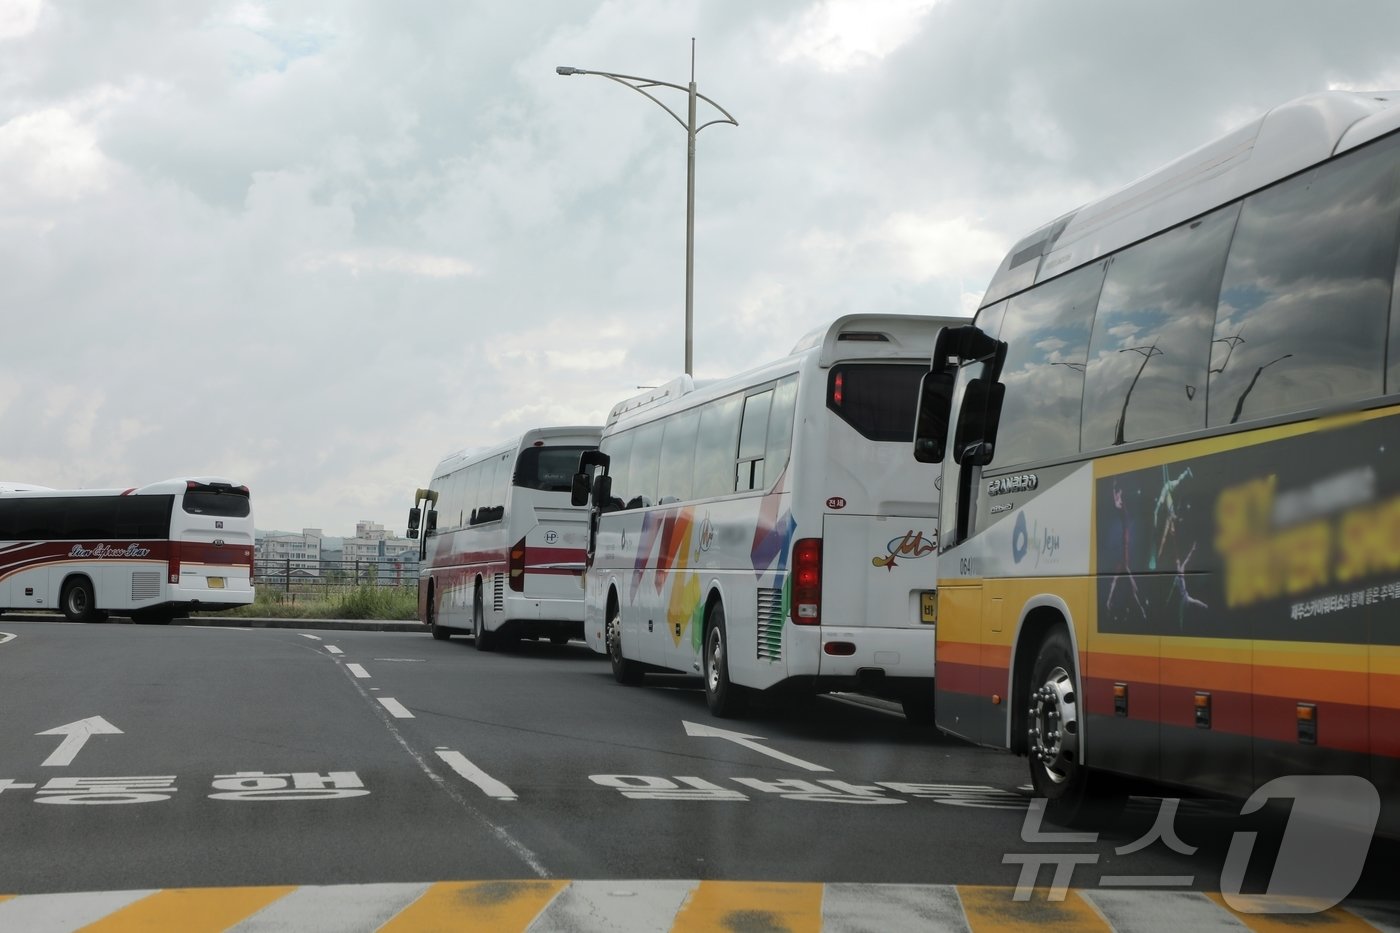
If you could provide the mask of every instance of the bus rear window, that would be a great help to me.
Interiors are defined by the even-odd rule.
[[[237,487],[222,485],[191,484],[183,496],[182,507],[186,513],[226,517],[247,517],[250,513],[249,491],[244,487]]]
[[[873,441],[910,443],[913,439],[915,416],[921,377],[928,369],[928,365],[879,363],[875,364],[843,364],[832,367],[828,379],[827,407],[864,437]]]
[[[531,446],[522,450],[517,460],[513,481],[513,486],[552,492],[570,492],[574,474],[578,472],[580,456],[583,452],[597,448],[586,446],[557,446],[535,447]]]

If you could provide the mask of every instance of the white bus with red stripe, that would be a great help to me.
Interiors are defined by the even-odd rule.
[[[254,543],[253,521],[248,488],[217,477],[177,478],[137,488],[102,490],[53,490],[26,484],[0,483],[0,610],[61,610],[71,621],[97,621],[114,612],[140,621],[163,622],[194,610],[219,610],[252,603],[254,596],[251,580]]]
[[[588,512],[570,503],[571,481],[583,452],[596,450],[602,429],[596,426],[536,428],[513,440],[487,449],[449,455],[436,467],[428,489],[420,489],[409,517],[408,537],[423,536],[420,547],[419,616],[437,640],[471,632],[480,651],[526,637],[547,637],[557,645],[582,636],[582,578],[588,529]]]

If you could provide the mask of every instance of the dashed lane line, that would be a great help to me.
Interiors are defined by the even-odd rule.
[[[437,756],[451,767],[459,775],[479,788],[489,796],[497,800],[514,801],[518,799],[518,795],[508,786],[488,775],[459,752],[439,747],[436,751]]]
[[[357,679],[369,679],[371,675],[366,670],[362,665],[354,663],[347,663],[346,667]]]
[[[400,719],[406,719],[417,718],[412,713],[397,700],[391,697],[376,697],[377,701],[393,716]]]
[[[343,651],[334,645],[327,645],[326,649],[330,654],[335,655],[342,655]]]
[[[301,637],[309,639],[318,641],[322,640],[320,636],[315,635],[307,633],[298,633]]]

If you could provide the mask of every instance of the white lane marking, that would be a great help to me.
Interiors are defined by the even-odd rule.
[[[386,883],[361,885],[304,886],[279,899],[230,929],[228,933],[288,933],[292,931],[322,933],[329,931],[377,931],[420,897],[429,886],[425,883]]]
[[[446,763],[459,775],[475,785],[493,799],[514,801],[518,799],[516,793],[506,785],[488,775],[459,752],[447,750],[437,750],[436,755]]]
[[[0,633],[0,640],[0,644],[3,644],[9,641],[14,639],[16,635],[12,633]]]
[[[382,705],[396,718],[404,719],[409,718],[415,718],[413,714],[405,707],[395,699],[391,697],[380,697],[376,700]]]
[[[703,725],[682,721],[687,735],[697,737],[710,737],[721,738],[771,757],[812,772],[831,772],[829,768],[796,758],[758,744],[764,738]]]
[[[486,828],[539,878],[550,878],[550,873],[535,853],[517,839],[507,830],[491,820],[455,786],[434,770],[425,758],[408,743],[386,711],[376,710],[386,728],[394,739],[434,784]],[[352,684],[366,700],[372,699],[364,688],[352,678]]]
[[[302,637],[307,638],[313,640],[320,640],[322,639],[318,636],[306,633],[297,633]]]
[[[114,726],[98,715],[50,729],[35,735],[64,735],[63,740],[55,750],[40,766],[66,766],[70,764],[92,735],[107,734],[122,734],[122,730]]]
[[[155,889],[130,891],[27,895],[16,897],[0,904],[0,930],[23,930],[29,933],[67,933],[93,923],[137,901],[156,893]]]
[[[400,658],[375,658],[376,661],[391,662],[423,663],[424,663],[425,659]]]
[[[371,675],[367,672],[363,666],[355,663],[347,663],[346,666],[357,679],[368,679]]]
[[[694,880],[639,882],[623,881],[574,881],[559,894],[529,926],[530,933],[572,933],[576,931],[606,929],[615,933],[652,933],[673,928],[684,903],[700,883]],[[848,929],[873,929],[856,923]]]
[[[343,651],[336,646],[332,645],[327,645],[326,649],[330,654],[335,655],[342,655]]]

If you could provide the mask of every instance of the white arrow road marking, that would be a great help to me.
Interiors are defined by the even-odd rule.
[[[371,676],[362,665],[354,663],[347,663],[346,667],[357,679],[367,679]]]
[[[490,797],[500,800],[513,801],[518,799],[516,793],[505,784],[489,776],[459,752],[439,748],[435,753],[459,775],[475,785]]]
[[[12,633],[0,633],[0,644],[3,644],[15,638],[17,636]]]
[[[377,700],[382,705],[396,718],[404,719],[407,718],[416,718],[413,714],[397,700],[391,697],[378,697]]]
[[[121,730],[112,725],[99,716],[81,720],[38,733],[35,735],[63,735],[64,739],[53,753],[40,766],[66,766],[70,764],[91,736],[102,734],[123,734]]]
[[[687,735],[698,737],[712,737],[721,738],[763,754],[813,772],[830,772],[832,769],[796,758],[758,744],[764,738],[720,729],[714,727],[682,721]]]

